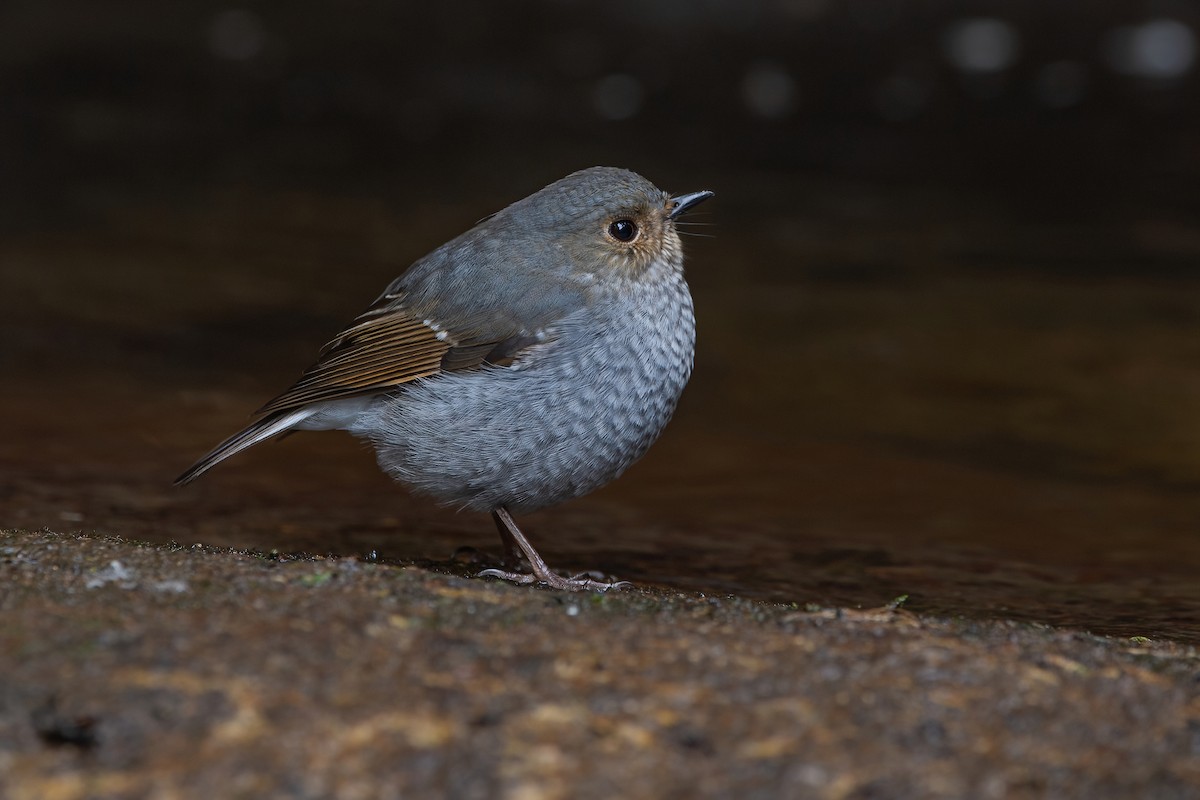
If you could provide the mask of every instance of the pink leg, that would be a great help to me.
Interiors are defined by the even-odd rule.
[[[625,581],[610,582],[597,581],[583,574],[569,578],[565,578],[551,571],[544,561],[517,526],[507,508],[500,507],[491,512],[501,536],[509,560],[518,560],[522,554],[529,563],[533,574],[528,574],[491,569],[480,572],[478,577],[494,577],[520,584],[540,583],[559,590],[586,590],[605,591],[631,585]]]

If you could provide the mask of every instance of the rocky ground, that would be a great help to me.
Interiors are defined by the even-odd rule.
[[[109,538],[5,530],[0,537],[0,793],[13,800],[108,798],[644,797],[985,798],[1184,798],[1200,796],[1200,656],[1193,648],[1164,642],[1108,638],[1032,624],[953,620],[912,614],[900,604],[869,610],[805,607],[647,588],[592,594],[564,594],[473,579],[451,563],[435,569],[328,558],[292,558],[199,546],[152,545]]]

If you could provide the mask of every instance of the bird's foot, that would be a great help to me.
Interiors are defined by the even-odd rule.
[[[529,573],[490,568],[477,573],[477,577],[495,577],[521,585],[540,584],[563,591],[592,591],[605,592],[615,588],[623,588],[633,585],[626,581],[606,581],[601,573],[580,573],[569,578],[564,577],[552,572],[518,527],[507,509],[502,506],[493,510],[492,515],[508,556],[507,566],[520,563],[522,559],[528,562],[530,569]]]
[[[540,574],[511,572],[498,569],[487,569],[478,573],[476,577],[493,577],[521,585],[540,584],[562,591],[589,591],[606,592],[610,590],[630,587],[634,585],[628,581],[605,581],[599,573],[583,572],[568,578],[549,571]]]

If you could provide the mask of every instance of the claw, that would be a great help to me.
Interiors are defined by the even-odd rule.
[[[634,584],[627,581],[609,582],[594,580],[585,576],[589,573],[584,573],[568,578],[563,577],[553,573],[543,575],[509,572],[497,569],[489,569],[478,572],[476,576],[481,578],[488,577],[497,578],[521,585],[540,584],[563,591],[581,591],[588,590],[602,592],[606,592],[612,589],[620,589],[630,587]]]
[[[582,572],[567,579],[551,571],[517,526],[506,508],[500,507],[493,511],[493,518],[504,543],[506,552],[518,559],[522,554],[531,566],[532,574],[513,572],[496,569],[487,569],[478,573],[476,577],[494,577],[521,585],[540,584],[559,590],[576,591],[589,590],[602,592],[632,586],[628,581],[609,582],[604,580],[604,574],[595,572]]]
[[[509,572],[494,568],[488,568],[476,574],[476,578],[492,577],[523,585],[531,584],[536,580],[535,575]]]

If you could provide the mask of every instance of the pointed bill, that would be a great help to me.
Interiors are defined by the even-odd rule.
[[[686,212],[693,207],[702,202],[714,196],[714,192],[706,190],[681,195],[671,198],[672,203],[674,204],[667,216],[670,219],[674,219]]]

